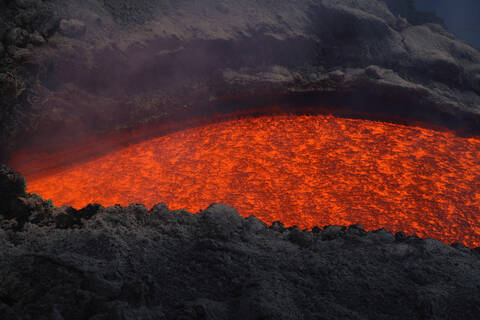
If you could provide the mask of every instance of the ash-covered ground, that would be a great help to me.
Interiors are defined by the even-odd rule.
[[[291,228],[284,228],[279,222],[268,226],[255,217],[243,218],[233,209],[218,203],[195,215],[182,211],[171,211],[161,203],[149,211],[142,205],[104,207],[92,205],[78,211],[68,207],[56,208],[36,196],[24,194],[25,183],[22,177],[3,165],[0,172],[0,313],[2,320],[31,319],[276,319],[477,319],[480,312],[480,247],[472,250],[460,245],[448,245],[432,239],[423,239],[398,233],[394,235],[383,229],[366,233],[361,226],[314,228],[312,232]]]
[[[251,107],[258,97],[258,104],[279,103],[294,95],[295,102],[390,115],[439,124],[470,133],[478,132],[480,121],[480,52],[456,39],[438,24],[409,21],[390,12],[384,2],[375,0],[224,1],[216,0],[179,1],[127,0],[6,0],[0,2],[0,150],[5,160],[11,151],[29,145],[51,150],[90,135],[164,119],[180,119]],[[200,213],[172,212],[160,204],[149,212],[141,205],[105,208],[91,205],[77,212],[70,208],[56,208],[37,196],[26,194],[23,177],[2,166],[0,174],[0,319],[477,319],[480,312],[480,251],[385,231],[366,232],[360,227],[329,227],[308,232],[275,224],[269,227],[252,217],[244,220],[233,209],[217,204]]]

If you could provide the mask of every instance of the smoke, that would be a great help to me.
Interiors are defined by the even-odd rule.
[[[47,42],[53,49],[37,57],[40,73],[38,82],[41,92],[36,92],[38,99],[34,107],[36,113],[28,132],[17,139],[16,148],[34,149],[36,153],[51,153],[83,141],[90,147],[90,137],[120,129],[136,128],[147,122],[152,123],[156,121],[169,122],[210,115],[212,102],[219,96],[235,96],[237,88],[224,80],[222,71],[229,70],[244,74],[246,69],[253,69],[257,72],[269,71],[271,66],[291,67],[302,61],[309,61],[313,50],[313,41],[303,38],[301,31],[291,34],[289,30],[275,30],[276,37],[269,34],[268,30],[251,28],[251,23],[258,23],[268,16],[273,27],[282,26],[283,20],[279,22],[276,13],[290,12],[277,8],[278,4],[262,7],[246,16],[244,6],[228,0],[228,9],[214,4],[222,1],[182,2],[181,6],[167,6],[171,1],[142,0],[90,1],[83,3],[71,0],[54,2],[59,13],[59,26],[57,32]]]
[[[95,135],[121,129],[136,128],[146,122],[181,120],[188,118],[209,116],[216,109],[227,110],[226,105],[233,109],[239,109],[259,101],[232,102],[233,98],[256,97],[257,92],[277,92],[273,89],[283,90],[284,75],[271,70],[285,70],[297,87],[319,80],[318,75],[347,68],[363,68],[373,64],[390,68],[400,68],[398,61],[410,63],[422,58],[401,53],[400,39],[389,25],[396,21],[387,11],[364,8],[359,5],[351,6],[362,10],[347,10],[342,6],[308,6],[310,1],[291,2],[286,0],[260,3],[250,0],[241,3],[231,0],[188,1],[150,0],[89,1],[81,3],[73,0],[64,1],[54,0],[60,29],[49,38],[42,53],[36,56],[39,73],[34,79],[35,101],[27,133],[17,140],[16,146],[37,147],[43,151],[53,152]],[[350,98],[349,104],[364,108],[372,104],[371,99]],[[340,98],[326,98],[338,105]],[[417,71],[412,64],[405,72]],[[403,54],[409,59],[398,59]],[[360,14],[364,10],[370,15]]]
[[[443,19],[448,30],[460,39],[464,40],[474,47],[480,50],[480,1],[476,0],[459,0],[455,1],[447,0],[415,0],[415,5],[417,10],[435,12],[439,17]]]

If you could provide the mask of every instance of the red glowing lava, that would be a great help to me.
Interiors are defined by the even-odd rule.
[[[124,147],[99,158],[45,176],[27,177],[29,192],[37,193],[59,205],[65,204],[80,208],[89,203],[99,203],[105,206],[117,204],[143,203],[150,207],[159,202],[164,202],[171,208],[196,212],[215,202],[222,202],[234,207],[244,216],[254,215],[268,223],[279,220],[288,225],[297,225],[301,228],[310,228],[314,226],[362,224],[368,230],[384,227],[393,232],[400,231],[441,240],[450,243],[456,241],[472,246],[480,246],[480,140],[475,138],[461,138],[450,132],[374,121],[338,118],[324,115],[307,116],[275,115],[232,120],[191,128]]]

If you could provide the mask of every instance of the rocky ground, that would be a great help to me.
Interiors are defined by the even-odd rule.
[[[407,8],[411,23],[400,16],[402,5],[393,15],[384,2],[375,0],[341,0],[261,1],[245,0],[159,1],[147,0],[137,1],[14,0],[1,2],[0,38],[4,39],[0,48],[2,89],[1,140],[3,159],[7,158],[8,150],[29,146],[58,148],[90,135],[122,128],[136,127],[141,123],[206,115],[219,110],[242,109],[253,106],[252,97],[260,98],[258,104],[290,103],[288,96],[292,94],[308,97],[305,101],[295,100],[295,104],[328,105],[335,109],[345,108],[436,123],[470,133],[479,131],[480,53],[463,42],[457,40],[440,25],[422,22],[436,20],[430,16],[424,17]]]
[[[390,12],[383,1],[363,0],[234,1],[230,0],[135,1],[131,0],[0,0],[0,133],[1,159],[6,159],[10,151],[24,146],[58,147],[90,135],[158,120],[206,115],[219,110],[228,111],[275,103],[315,104],[431,122],[474,134],[480,127],[480,53],[435,24],[412,23]],[[158,205],[149,211],[141,205],[105,208],[93,205],[78,211],[68,207],[57,208],[35,195],[25,194],[25,179],[4,165],[0,170],[0,314],[2,319],[479,319],[480,310],[480,252],[476,249],[392,233],[385,230],[366,232],[359,226],[318,228],[310,232],[284,227],[278,223],[268,226],[253,217],[243,219],[231,208],[217,204],[196,215]]]
[[[287,228],[278,223],[268,226],[255,217],[243,218],[233,209],[221,204],[212,205],[203,212],[193,215],[184,211],[171,211],[161,203],[149,211],[142,205],[104,207],[92,205],[78,211],[68,207],[57,208],[35,196],[24,193],[25,183],[23,177],[3,165],[0,170],[0,313],[5,320],[24,319],[311,319],[477,319],[480,312],[480,248],[470,249],[458,244],[448,245],[432,239],[423,239],[398,233],[394,235],[384,229],[368,232],[358,225],[348,227],[332,226],[303,231],[295,227]]]

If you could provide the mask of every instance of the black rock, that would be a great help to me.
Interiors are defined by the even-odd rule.
[[[29,41],[34,45],[39,46],[45,44],[45,38],[40,34],[36,31],[34,33],[29,36]]]
[[[18,8],[25,9],[26,9],[32,6],[35,2],[34,0],[14,0],[15,4]]]
[[[356,224],[349,226],[347,232],[348,234],[358,236],[362,236],[366,235],[367,232],[365,230],[363,226]]]
[[[276,231],[280,232],[284,232],[286,229],[283,223],[279,221],[274,221],[269,228]]]
[[[395,235],[396,242],[397,241],[403,241],[407,239],[407,235],[403,232],[399,231],[401,232],[397,232]]]
[[[28,33],[26,30],[16,27],[18,28],[14,28],[9,31],[8,32],[5,37],[5,42],[7,45],[11,45],[19,47],[24,47],[27,43],[28,37]]]
[[[455,242],[457,243],[452,243],[451,246],[456,249],[465,251],[469,251],[471,250],[467,248],[464,244],[460,243]]]
[[[390,233],[384,229],[365,233],[362,243],[347,234],[364,230],[358,226],[345,227],[337,226],[326,227],[321,233],[329,234],[322,242],[314,233],[293,228],[279,232],[273,228],[251,228],[251,218],[242,218],[232,208],[219,204],[210,207],[201,214],[193,215],[169,210],[163,205],[148,212],[136,205],[123,208],[118,206],[108,208],[89,206],[81,214],[89,219],[65,229],[65,224],[27,226],[24,230],[13,231],[0,227],[0,310],[7,319],[272,319],[418,319],[423,317],[442,319],[476,319],[480,308],[480,255],[466,247],[459,250],[435,240],[423,240],[399,242],[386,237]],[[64,210],[62,220],[74,219],[74,210]],[[244,237],[235,236],[240,231]]]
[[[299,230],[298,228],[295,228],[290,231],[288,235],[288,239],[293,243],[296,244],[301,247],[307,247],[311,245],[312,243],[312,233],[304,231]]]
[[[3,164],[0,164],[0,198],[4,199],[14,197],[21,196],[25,195],[26,186],[26,182],[23,176],[9,167]]]
[[[345,234],[346,228],[345,226],[326,226],[322,231],[321,236],[323,240],[333,240],[338,238]]]
[[[10,73],[0,73],[0,103],[3,101],[8,102],[17,97],[18,91],[17,82],[13,75]]]

